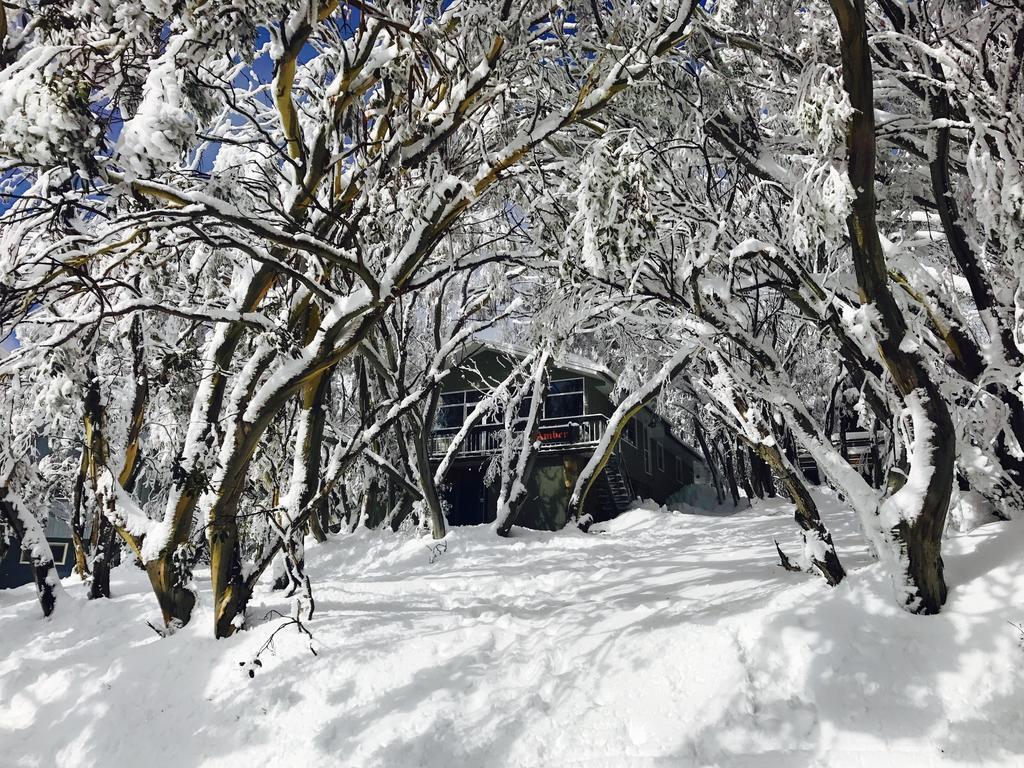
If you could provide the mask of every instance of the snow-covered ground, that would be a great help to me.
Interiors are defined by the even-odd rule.
[[[281,632],[252,680],[240,665],[252,657],[282,619],[262,620],[272,608],[288,612],[286,601],[265,591],[252,604],[253,628],[230,640],[213,641],[208,603],[185,630],[162,640],[144,623],[157,612],[142,575],[129,566],[117,570],[114,600],[86,603],[80,586],[71,585],[55,619],[42,621],[31,588],[0,592],[0,764],[7,766],[175,766],[396,766],[833,766],[1024,765],[1024,651],[1016,624],[1024,624],[1024,523],[993,524],[952,538],[947,545],[951,602],[940,617],[912,617],[895,608],[886,581],[860,545],[853,519],[830,496],[821,501],[851,577],[838,590],[777,567],[772,537],[795,551],[795,530],[786,503],[761,504],[728,517],[634,510],[592,535],[516,530],[512,540],[499,540],[486,528],[454,530],[440,555],[423,539],[364,531],[313,549],[309,554],[317,601],[314,656],[293,627]]]

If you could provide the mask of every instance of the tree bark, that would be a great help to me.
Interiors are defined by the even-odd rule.
[[[320,373],[305,385],[300,395],[299,433],[296,437],[296,461],[300,463],[292,468],[297,477],[293,477],[292,482],[300,484],[301,489],[296,498],[289,497],[288,502],[292,509],[282,512],[288,517],[304,508],[315,498],[319,491],[324,430],[326,422],[326,404],[330,388],[330,379],[333,369],[329,369]],[[294,565],[301,572],[304,567],[303,531],[293,531],[294,540],[289,551],[299,559]],[[326,541],[326,534],[322,527],[319,514],[309,517],[309,529],[315,540],[321,542]],[[291,583],[286,569],[273,581],[273,590],[286,589]],[[281,520],[284,526],[288,520]]]
[[[733,507],[738,507],[740,499],[733,466],[731,452],[727,443],[725,446],[725,450],[723,450],[718,439],[713,443],[715,452],[723,468],[728,489],[733,502]]]
[[[761,494],[755,491],[751,478],[752,473],[748,473],[745,448],[741,445],[737,444],[735,450],[739,482],[748,499],[759,498],[764,498]]]
[[[445,538],[447,532],[445,519],[430,463],[431,426],[434,422],[440,399],[440,386],[432,391],[424,419],[416,425],[419,431],[414,436],[413,447],[415,455],[418,482],[430,522],[432,538],[437,539]]]
[[[581,529],[586,530],[591,522],[581,516],[588,493],[615,450],[626,426],[657,394],[667,382],[672,380],[689,362],[692,356],[692,350],[680,350],[661,366],[659,370],[634,392],[627,396],[617,407],[609,419],[600,443],[582,470],[577,474],[567,509],[567,520],[574,520]]]
[[[902,348],[907,331],[904,316],[889,288],[887,266],[876,222],[875,170],[876,156],[873,79],[864,0],[829,0],[840,31],[844,87],[854,110],[847,136],[849,176],[855,194],[850,215],[847,220],[856,277],[862,302],[874,305],[877,312],[879,353],[881,358],[912,415],[914,424],[914,443],[910,469],[924,474],[923,492],[913,497],[903,489],[886,501],[888,516],[898,518],[891,528],[899,547],[901,578],[905,580],[904,606],[913,613],[937,613],[947,598],[941,554],[941,538],[951,492],[955,451],[955,433],[945,401],[916,353]]]
[[[804,542],[804,553],[812,568],[819,573],[830,586],[838,585],[845,577],[845,571],[835,550],[831,534],[821,520],[815,503],[808,490],[776,446],[761,444],[756,445],[756,450],[764,462],[773,469],[795,506],[794,518],[801,529]]]
[[[497,503],[495,530],[498,536],[508,536],[517,517],[526,494],[526,480],[531,474],[536,461],[538,447],[533,436],[542,412],[548,384],[547,368],[551,353],[546,349],[537,360],[532,378],[530,411],[523,425],[515,465],[512,464],[512,443],[520,398],[513,399],[506,414],[506,443],[503,447],[501,486]]]
[[[770,466],[759,456],[755,452],[751,454],[751,465],[757,472],[764,497],[771,498],[775,498],[777,494],[774,477]]]
[[[719,505],[723,502],[723,494],[715,460],[709,451],[704,432],[702,427],[698,419],[695,416],[693,420],[694,432],[696,437],[706,464],[711,475],[712,482],[716,492],[717,501]]]
[[[94,496],[93,518],[89,540],[89,559],[91,575],[89,580],[88,599],[110,598],[110,571],[113,566],[117,544],[115,530],[106,513],[105,506],[112,501],[101,489],[101,475],[107,471],[108,453],[104,424],[105,418],[96,368],[94,359],[88,369],[90,379],[87,384],[84,402],[84,426],[88,473]]]
[[[22,550],[28,554],[37,595],[44,618],[50,616],[55,608],[60,587],[60,581],[49,544],[45,537],[45,532],[16,494],[12,493],[6,486],[0,485],[0,512],[10,528],[18,539]]]
[[[74,484],[72,504],[72,514],[70,524],[75,561],[75,573],[83,580],[88,578],[90,574],[88,563],[88,548],[86,542],[87,538],[85,534],[86,527],[85,520],[85,485],[88,473],[88,449],[83,449],[78,473]]]
[[[758,468],[755,464],[755,459],[759,460],[754,451],[750,449],[746,449],[747,459],[749,466],[749,472],[751,488],[755,496],[760,499],[765,498],[765,493]]]

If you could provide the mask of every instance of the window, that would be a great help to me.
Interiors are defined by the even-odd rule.
[[[664,472],[665,470],[665,457],[664,446],[659,442],[655,444],[656,465],[659,471]]]
[[[637,436],[640,443],[640,447],[643,461],[643,467],[646,474],[651,475],[652,473],[650,441],[648,435],[648,429],[642,424],[637,424]]]
[[[584,415],[584,382],[582,378],[551,381],[540,417],[546,419],[567,419]],[[484,396],[482,392],[473,390],[442,393],[433,429],[440,431],[457,429],[463,425],[468,416]],[[525,419],[529,416],[532,399],[528,394],[521,402],[518,409],[518,419]],[[501,423],[501,413],[485,415],[480,423],[485,424]]]
[[[675,464],[675,476],[677,481],[682,482],[686,481],[684,463],[682,457],[678,456],[674,456]]]
[[[626,424],[623,430],[622,435],[626,442],[635,447],[637,446],[636,422],[631,418]]]
[[[480,392],[471,390],[458,392],[442,393],[434,427],[437,430],[456,429],[462,425],[466,418],[483,396]]]
[[[64,565],[67,559],[68,549],[68,542],[49,542],[53,556],[55,565]],[[22,549],[19,562],[24,565],[31,565],[31,559],[27,551]]]
[[[557,380],[550,382],[546,399],[544,405],[544,418],[549,419],[561,419],[584,415],[584,382],[582,378],[573,379]]]
[[[520,403],[518,409],[517,418],[525,420],[529,417],[532,405],[532,395],[526,395]]]
[[[465,393],[442,393],[440,404],[435,421],[435,429],[452,429],[461,426],[464,420],[464,401]]]

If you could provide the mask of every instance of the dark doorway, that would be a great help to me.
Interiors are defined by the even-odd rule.
[[[481,467],[468,466],[455,468],[449,471],[447,483],[445,485],[445,498],[449,505],[447,516],[449,524],[454,526],[469,525],[476,525],[493,522],[496,516],[488,503],[488,490],[483,480],[483,472]]]

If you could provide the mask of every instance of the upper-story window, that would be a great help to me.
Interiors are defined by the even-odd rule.
[[[547,397],[544,404],[544,417],[548,419],[554,419],[574,417],[584,415],[584,380],[580,378],[550,381]]]
[[[480,391],[467,391],[442,393],[435,423],[435,429],[455,429],[463,425],[467,416],[484,396]]]
[[[623,429],[622,436],[626,442],[635,447],[637,446],[637,441],[636,422],[632,417],[626,424]]]
[[[584,382],[582,378],[551,381],[541,417],[547,419],[562,419],[583,416],[585,411],[584,398]],[[470,390],[464,391],[442,393],[434,428],[439,430],[460,428],[464,423],[467,417],[484,396],[482,392]],[[529,415],[532,397],[527,396],[520,404],[518,411],[518,419],[526,419]],[[482,418],[480,424],[500,423],[502,415],[500,409]]]

